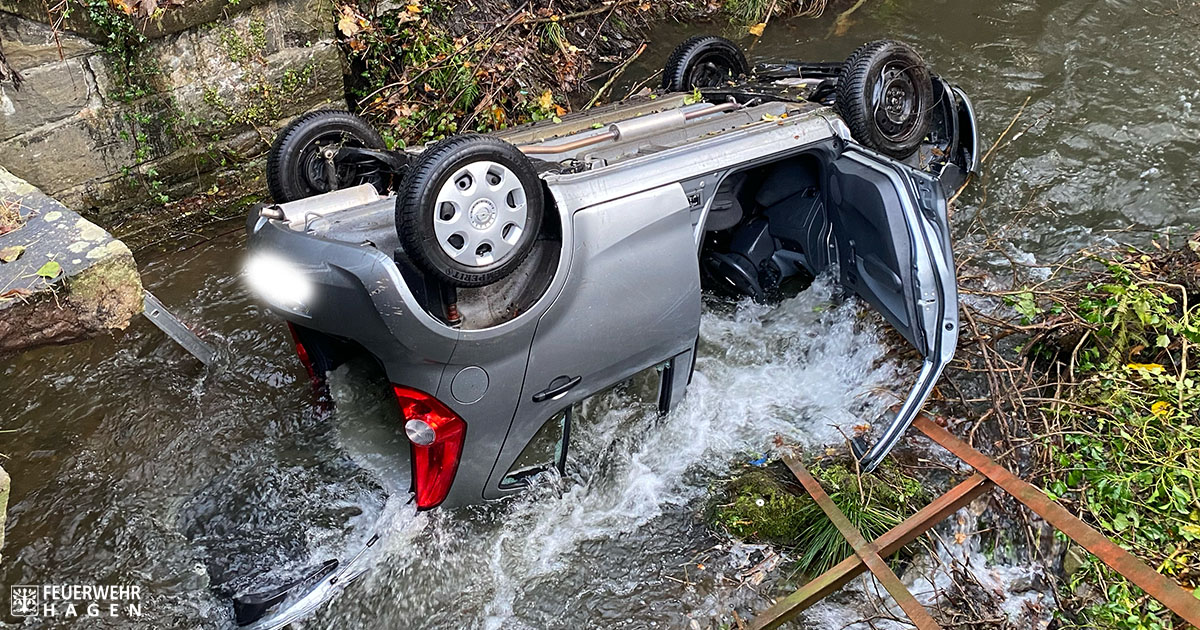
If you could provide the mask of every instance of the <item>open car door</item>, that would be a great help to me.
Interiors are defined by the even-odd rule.
[[[843,285],[875,307],[919,352],[923,360],[915,385],[873,446],[857,439],[852,446],[864,470],[873,470],[899,441],[932,391],[938,378],[955,353],[958,330],[957,290],[944,194],[937,178],[851,143],[844,153],[832,162],[826,172],[830,221]]]

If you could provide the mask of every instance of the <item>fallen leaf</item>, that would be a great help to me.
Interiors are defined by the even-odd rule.
[[[23,246],[11,246],[0,249],[0,262],[9,263],[17,260],[22,255],[26,248]]]
[[[421,8],[419,2],[415,3],[408,4],[406,8],[409,13],[416,14],[421,12]]]
[[[22,288],[14,288],[0,293],[0,299],[9,299],[26,297],[33,294],[30,290]]]
[[[39,268],[36,273],[37,275],[47,279],[55,279],[61,272],[61,265],[55,261],[48,261]]]
[[[1155,374],[1163,372],[1164,368],[1161,364],[1151,363],[1152,364],[1136,363],[1129,363],[1126,367],[1132,370],[1143,370]]]
[[[361,29],[359,18],[355,13],[353,8],[347,5],[341,6],[340,16],[338,22],[338,28],[346,37],[352,37],[358,33]]]
[[[750,26],[748,30],[751,35],[758,37],[762,35],[766,27],[766,22],[760,22],[760,23]]]
[[[967,539],[967,535],[962,532],[955,532],[955,544],[961,545],[965,543]]]
[[[551,91],[547,89],[538,97],[538,104],[541,109],[546,110],[552,109],[553,101],[553,95]]]
[[[566,109],[559,105],[555,104],[554,107],[557,116],[562,116],[566,114]]]
[[[856,435],[863,435],[869,432],[871,428],[871,425],[866,423],[858,424],[853,427],[853,431],[854,431]]]

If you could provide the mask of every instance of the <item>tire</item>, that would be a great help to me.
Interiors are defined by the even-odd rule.
[[[418,267],[442,281],[458,287],[476,287],[488,285],[510,274],[528,255],[540,230],[543,213],[543,197],[540,179],[528,158],[515,146],[489,136],[467,134],[448,138],[427,148],[410,167],[397,195],[396,222],[399,237],[404,250]],[[486,190],[479,188],[479,179],[496,179]]]
[[[835,106],[856,140],[868,147],[895,158],[903,158],[913,153],[930,131],[930,112],[934,106],[931,74],[919,54],[906,44],[890,40],[881,40],[864,44],[847,58],[838,79]]]
[[[741,49],[733,42],[722,37],[701,35],[689,38],[677,46],[670,56],[664,68],[662,88],[672,92],[690,91],[695,88],[717,87],[740,76],[750,74],[750,67]]]
[[[305,114],[293,120],[277,134],[269,153],[267,163],[267,176],[269,191],[275,203],[284,203],[332,191],[325,173],[326,165],[320,154],[322,147],[345,144],[373,149],[385,149],[385,141],[365,120],[349,112],[338,110],[320,110]],[[365,183],[372,183],[382,192],[386,191],[390,175],[369,164],[335,163],[338,180],[337,190]]]

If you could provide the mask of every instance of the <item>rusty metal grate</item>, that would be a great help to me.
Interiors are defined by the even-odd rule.
[[[779,600],[750,623],[751,630],[764,630],[778,627],[818,601],[839,589],[855,577],[868,570],[881,582],[919,630],[932,630],[940,627],[893,573],[884,560],[995,485],[999,487],[1192,625],[1200,628],[1200,600],[1120,547],[1000,465],[924,416],[919,416],[912,424],[932,440],[975,469],[974,474],[874,541],[868,542],[831,500],[819,483],[790,452],[783,455],[784,462],[850,544],[854,554],[791,594]]]

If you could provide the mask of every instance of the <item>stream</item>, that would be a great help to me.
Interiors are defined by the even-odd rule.
[[[773,592],[744,585],[762,551],[732,542],[706,528],[702,518],[710,488],[734,463],[758,458],[776,433],[811,447],[842,441],[840,431],[879,414],[911,380],[915,365],[889,356],[883,330],[854,303],[835,303],[826,280],[772,306],[706,300],[696,377],[681,408],[660,419],[637,386],[622,386],[587,402],[574,429],[565,477],[546,479],[525,495],[482,506],[417,514],[390,487],[386,448],[399,444],[394,409],[377,374],[354,363],[332,375],[335,409],[316,401],[284,325],[250,296],[239,278],[245,237],[237,232],[142,264],[144,284],[221,350],[217,364],[205,369],[141,318],[116,336],[0,359],[0,449],[13,482],[2,574],[4,584],[140,584],[142,616],[80,621],[26,619],[22,628],[233,628],[232,611],[220,594],[256,574],[285,578],[330,558],[352,555],[377,531],[382,537],[365,559],[373,568],[300,628],[712,628],[729,622],[729,609],[760,609]],[[980,262],[1002,271],[1012,262],[1037,267],[1105,238],[1137,242],[1168,226],[1185,235],[1200,203],[1200,128],[1193,105],[1200,101],[1200,6],[1184,1],[1047,0],[902,2],[869,0],[840,25],[834,9],[817,19],[773,19],[747,56],[752,60],[845,58],[860,42],[887,37],[913,42],[938,73],[961,85],[976,103],[985,149],[1030,101],[961,203],[954,221],[960,258],[979,249],[979,232],[966,236],[965,225],[977,217],[1005,247],[1005,255]],[[676,42],[698,32],[721,31],[750,47],[741,27],[663,23],[649,36],[650,46],[621,79],[625,90],[660,67]],[[858,627],[852,608],[826,606],[795,622],[795,627]],[[999,566],[992,574],[1011,582],[1013,569]]]

